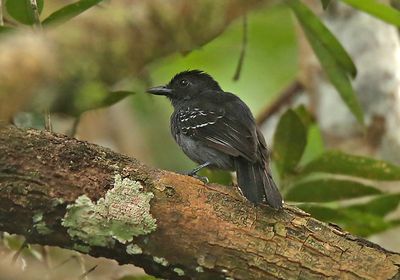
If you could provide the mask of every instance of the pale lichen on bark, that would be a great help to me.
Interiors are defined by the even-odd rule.
[[[131,255],[133,255],[142,254],[143,252],[142,248],[140,247],[136,244],[129,244],[126,248],[126,252]]]
[[[97,202],[93,202],[88,196],[84,195],[79,196],[73,204],[67,206],[67,211],[64,217],[62,224],[67,230],[72,239],[83,242],[91,246],[113,247],[116,241],[118,241],[124,244],[133,240],[134,237],[148,234],[156,230],[156,221],[152,216],[150,212],[150,200],[155,196],[150,192],[145,192],[142,185],[138,181],[133,181],[127,178],[123,179],[117,173],[113,188],[107,191],[104,198],[100,198]]]
[[[159,264],[163,266],[168,266],[169,264],[169,263],[165,258],[161,257],[153,256],[153,260],[154,262]]]
[[[42,235],[46,235],[51,233],[54,231],[48,227],[47,226],[43,218],[43,212],[39,211],[37,212],[36,212],[32,218],[33,222],[33,226],[38,233]]]

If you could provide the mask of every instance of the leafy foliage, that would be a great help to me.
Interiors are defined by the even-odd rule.
[[[383,217],[384,216],[395,210],[398,206],[400,202],[400,194],[386,194],[388,195],[383,195],[376,198],[364,204],[359,204],[353,205],[348,207],[348,209],[355,210],[366,213],[368,213]]]
[[[73,106],[70,108],[69,114],[78,116],[79,115],[86,111],[112,106],[114,104],[129,96],[136,93],[129,91],[108,91],[100,85],[96,83],[90,83],[80,88],[79,95],[75,98]]]
[[[346,207],[339,208],[338,206],[330,207],[322,205],[310,204],[305,204],[301,205],[302,209],[310,213],[315,217],[322,220],[339,224],[354,234],[362,236],[368,236],[399,225],[397,220],[389,220],[385,219],[385,216],[396,209],[399,205],[400,201],[400,194],[388,194],[386,195],[382,195],[365,203],[356,204]]]
[[[324,206],[314,205],[306,205],[308,204],[299,206],[304,210],[308,212],[314,217],[321,220],[338,224],[342,227],[354,234],[361,236],[368,236],[388,229],[396,225],[396,222],[387,221],[380,216],[366,212],[345,208],[333,208]]]
[[[288,110],[281,118],[278,124],[274,138],[273,157],[276,162],[280,174],[284,174],[292,172],[300,160],[305,148],[306,144],[306,138],[307,136],[305,127],[302,121],[296,112],[292,110]]]
[[[400,26],[400,12],[395,9],[376,0],[340,0],[359,10],[363,11],[384,21],[394,25]]]
[[[357,72],[356,68],[350,57],[339,42],[312,11],[298,0],[293,0],[289,2],[289,4],[294,12],[302,27],[306,36],[328,77],[339,93],[346,104],[359,122],[359,123],[363,124],[363,112],[352,86],[348,75],[355,77]]]
[[[74,3],[65,6],[49,15],[42,23],[43,25],[58,24],[64,23],[103,1],[104,0],[81,0]],[[5,2],[5,6],[9,15],[14,19],[23,24],[30,25],[35,24],[35,12],[31,3],[31,0],[8,0]],[[42,12],[44,4],[44,0],[37,0],[38,10],[39,15]]]
[[[400,180],[400,167],[390,163],[366,157],[350,155],[337,151],[329,151],[303,167],[301,172],[305,174],[315,172],[320,172],[334,174],[339,174],[364,178],[366,179],[387,181]]]
[[[321,0],[322,5],[323,9],[327,9],[331,1],[332,0]]]
[[[317,38],[323,47],[337,63],[340,67],[342,71],[349,74],[353,77],[355,77],[357,73],[357,69],[349,55],[340,43],[336,38],[330,31],[312,11],[308,7],[297,0],[294,0],[289,3],[293,10],[297,18],[305,31],[309,33],[313,38]]]
[[[301,106],[295,110],[289,109],[281,118],[274,136],[274,159],[278,168],[281,179],[281,188],[284,192],[285,201],[303,202],[298,206],[317,218],[329,222],[333,222],[338,224],[354,234],[366,236],[397,226],[399,222],[386,220],[385,216],[396,209],[400,202],[400,193],[393,194],[384,192],[376,187],[376,183],[364,183],[359,180],[390,181],[400,181],[400,167],[387,162],[366,157],[351,155],[336,151],[327,151],[305,164],[300,160],[308,146],[313,144],[306,135],[312,124],[310,118],[303,118],[308,115]],[[341,207],[341,200],[349,200],[349,206]],[[366,202],[351,203],[351,199],[361,199]],[[301,122],[299,116],[300,112],[303,117]],[[309,125],[304,125],[305,121]],[[346,176],[345,180],[342,176]]]
[[[9,15],[22,24],[31,25],[35,23],[35,17],[33,8],[30,0],[8,0],[5,2],[5,6]],[[43,9],[44,4],[44,0],[37,0],[38,9],[39,15]]]
[[[66,6],[54,12],[46,18],[43,22],[44,25],[56,24],[60,24],[65,22],[75,17],[92,7],[103,1],[104,0],[81,0],[79,1],[74,3]]]
[[[6,33],[7,33],[13,30],[11,27],[4,26],[0,26],[0,35]]]
[[[294,185],[290,189],[286,194],[286,199],[293,201],[306,202],[326,202],[360,197],[364,196],[380,194],[381,191],[372,186],[367,185],[354,181],[328,178],[322,179],[312,180]]]

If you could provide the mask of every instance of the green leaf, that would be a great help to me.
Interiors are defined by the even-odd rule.
[[[116,91],[112,92],[109,92],[99,105],[99,107],[107,107],[112,105],[118,102],[128,96],[136,94],[134,93],[136,92],[128,91]]]
[[[297,106],[294,110],[305,126],[306,127],[308,128],[310,126],[314,123],[314,118],[304,105]]]
[[[302,165],[309,162],[310,160],[314,159],[318,156],[323,153],[324,147],[323,140],[318,126],[316,125],[314,116],[308,111],[304,105],[300,105],[294,109],[294,110],[299,117],[301,119],[307,130],[307,138],[306,142],[307,144],[304,151],[299,165]]]
[[[305,211],[311,214],[313,217],[326,222],[330,222],[335,223],[353,234],[364,237],[386,230],[394,226],[395,224],[388,221],[385,221],[383,217],[371,214],[370,213],[347,209],[334,209],[326,207],[313,205],[305,205],[298,206]]]
[[[19,112],[14,114],[13,118],[13,122],[16,127],[24,129],[29,129],[31,128],[43,130],[45,127],[45,118],[42,112]]]
[[[385,221],[383,217],[362,212],[358,211],[353,211],[344,209],[346,210],[338,210],[343,213],[343,218],[336,221],[339,225],[342,225],[345,229],[354,234],[360,236],[364,237],[384,231],[388,229],[393,226],[387,221]]]
[[[77,93],[74,97],[73,102],[71,108],[68,108],[68,113],[77,116],[81,114],[86,111],[97,109],[110,106],[118,102],[128,96],[135,93],[131,91],[116,91],[112,92],[108,91],[107,87],[103,83],[96,81],[88,81],[80,87]]]
[[[312,161],[304,167],[301,173],[306,174],[313,172],[320,172],[334,174],[339,174],[359,177],[367,179],[387,181],[400,180],[400,167],[396,165],[387,162],[366,157],[351,155],[336,151],[328,151],[318,158]]]
[[[300,208],[306,212],[311,214],[311,216],[319,220],[326,222],[336,222],[341,220],[345,218],[345,215],[337,210],[329,207],[322,206],[310,204],[302,204],[298,206]]]
[[[307,144],[301,160],[299,164],[302,165],[308,164],[311,161],[318,157],[325,152],[324,140],[323,139],[319,126],[315,124],[313,124],[308,127]]]
[[[14,30],[15,29],[10,27],[4,26],[0,26],[0,35],[3,34],[10,32]]]
[[[357,182],[348,180],[326,179],[318,179],[297,184],[291,188],[285,196],[286,200],[292,201],[309,202],[326,202],[338,200],[355,198],[370,195],[380,194],[381,191],[371,186]]]
[[[82,0],[68,5],[54,12],[50,15],[43,21],[43,25],[58,24],[60,24],[65,22],[77,16],[93,6],[98,4],[99,3],[104,0]]]
[[[349,77],[342,70],[328,51],[324,47],[318,39],[308,32],[306,30],[305,33],[319,60],[329,79],[333,85],[337,90],[344,101],[356,118],[360,124],[364,124],[363,116],[363,112],[359,102],[350,82]]]
[[[347,52],[336,38],[330,31],[312,11],[304,4],[297,0],[292,0],[288,2],[304,30],[317,40],[332,57],[335,62],[347,73],[348,73],[353,77],[355,77],[357,73],[357,69],[348,53]]]
[[[322,23],[317,16],[315,16],[309,8],[297,0],[292,0],[289,3],[297,17],[304,30],[305,34],[329,79],[360,124],[363,124],[363,112],[356,95],[349,80],[348,73],[355,77],[356,73],[356,69],[350,57],[338,41]]]
[[[279,121],[274,137],[273,156],[279,172],[282,178],[287,173],[289,173],[294,170],[301,158],[305,148],[307,139],[307,130],[299,116],[292,110],[290,109],[285,112]]]
[[[5,6],[9,15],[13,18],[19,22],[27,25],[31,25],[35,23],[35,16],[33,8],[32,10],[31,0],[8,0],[5,2]],[[43,9],[44,4],[44,0],[37,0],[38,9],[39,15]]]
[[[400,12],[393,8],[387,5],[380,3],[375,0],[340,0],[359,10],[363,11],[388,23],[396,25],[400,27]]]
[[[5,246],[10,249],[15,251],[20,250],[24,242],[24,238],[22,236],[16,235],[5,234],[2,241],[3,241]]]
[[[391,225],[393,225],[393,227],[398,226],[400,225],[400,219],[393,219],[395,220],[390,220]]]
[[[331,1],[332,0],[321,0],[322,6],[325,11],[328,7]]]
[[[353,210],[357,210],[363,212],[367,212],[371,214],[377,215],[382,217],[397,209],[398,206],[400,202],[400,194],[391,194],[387,195],[381,196],[370,201],[364,204],[359,204],[350,206],[345,209]]]

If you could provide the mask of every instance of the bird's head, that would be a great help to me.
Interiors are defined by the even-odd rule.
[[[172,102],[180,100],[190,100],[195,98],[200,95],[201,92],[212,90],[218,91],[222,90],[217,82],[208,74],[202,71],[198,70],[192,70],[179,73],[173,77],[167,85],[154,87],[148,89],[147,92],[156,95],[164,95],[168,97]]]

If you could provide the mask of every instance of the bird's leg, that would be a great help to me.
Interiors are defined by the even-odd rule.
[[[193,177],[202,181],[205,183],[208,183],[209,181],[207,177],[203,176],[201,176],[197,175],[197,171],[198,172],[202,169],[210,165],[212,163],[208,162],[206,162],[198,166],[186,174],[189,176]]]
[[[210,165],[212,163],[208,162],[206,162],[202,164],[193,169],[192,171],[188,172],[189,177],[190,176],[197,175],[197,171],[198,172],[202,169]]]

